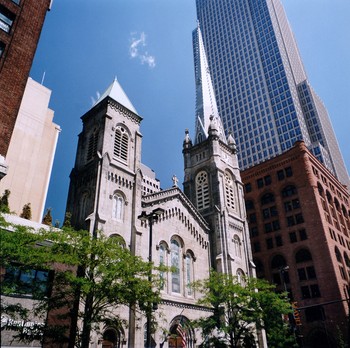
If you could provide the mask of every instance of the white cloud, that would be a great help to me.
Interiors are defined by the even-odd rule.
[[[91,106],[94,106],[96,103],[100,98],[100,96],[101,96],[99,91],[96,91],[96,98],[91,96]]]
[[[137,37],[137,33],[132,33],[131,36],[132,36],[130,42],[129,53],[131,58],[138,58],[142,65],[143,64],[147,64],[150,68],[154,68],[156,65],[155,58],[154,56],[149,54],[145,49],[147,45],[146,42],[146,36],[144,32],[141,32],[139,36],[140,37]]]

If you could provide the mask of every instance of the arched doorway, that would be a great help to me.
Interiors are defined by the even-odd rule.
[[[186,317],[182,316],[178,316],[173,319],[170,326],[170,333],[168,339],[168,348],[194,348],[195,339],[193,330],[190,324],[190,322]]]
[[[103,336],[102,344],[102,348],[121,348],[123,345],[123,341],[121,336],[122,336],[119,331],[113,328],[109,328],[104,331]]]

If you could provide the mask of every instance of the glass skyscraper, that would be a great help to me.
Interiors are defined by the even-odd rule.
[[[290,27],[280,0],[196,0],[198,21],[201,29],[209,66],[214,86],[216,100],[226,133],[232,132],[239,148],[240,168],[245,169],[284,152],[298,140],[302,140],[318,159],[344,184],[349,185],[349,178],[326,108],[309,83]],[[193,36],[195,63],[198,42],[195,30]]]

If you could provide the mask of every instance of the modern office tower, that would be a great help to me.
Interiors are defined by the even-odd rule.
[[[276,285],[278,291],[288,291],[291,300],[299,309],[299,320],[294,322],[297,335],[301,338],[303,347],[318,348],[338,347],[337,340],[342,337],[347,339],[350,262],[350,195],[346,189],[316,158],[308,149],[304,142],[297,142],[293,147],[284,153],[246,170],[241,173],[245,188],[245,199],[254,261],[258,277],[267,279]]]
[[[27,81],[46,13],[50,7],[51,0],[0,0],[0,157],[6,156],[15,123],[22,98]],[[0,168],[3,161],[4,160],[0,158]]]
[[[214,0],[196,0],[198,21],[201,28],[209,66],[213,80],[218,109],[226,132],[232,131],[239,148],[239,162],[242,169],[248,168],[284,152],[292,147],[296,141],[303,140],[312,153],[344,184],[349,186],[349,177],[333,130],[325,107],[310,85],[299,54],[295,40],[280,0]],[[198,51],[194,40],[194,52]]]
[[[51,172],[60,127],[53,122],[54,112],[48,107],[52,91],[35,81],[29,78],[24,93],[14,128],[7,154],[6,159],[8,166],[8,173],[0,182],[0,196],[7,188],[11,191],[9,202],[10,209],[18,215],[20,215],[25,204],[31,203],[32,220],[41,223],[46,199]]]

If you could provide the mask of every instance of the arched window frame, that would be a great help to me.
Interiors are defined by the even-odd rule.
[[[209,180],[208,173],[205,171],[200,171],[196,176],[196,199],[198,211],[209,207],[210,206],[209,187]]]
[[[225,171],[224,177],[225,181],[225,192],[226,204],[227,208],[232,209],[232,210],[235,209],[235,193],[234,189],[235,187],[234,183],[234,179],[232,175],[229,171]]]
[[[187,296],[193,297],[193,289],[191,285],[193,283],[194,279],[194,264],[193,264],[195,259],[192,251],[188,250],[186,253],[185,258],[185,282],[186,286],[185,287],[185,291]]]
[[[245,274],[243,270],[239,268],[238,268],[236,272],[237,281],[240,285],[244,285],[245,282],[244,281]]]
[[[241,242],[241,241],[238,235],[234,235],[233,239],[234,249],[234,254],[235,256],[240,258],[242,257]]]
[[[181,283],[182,273],[181,275],[182,267],[182,247],[181,243],[178,238],[172,238],[171,241],[170,253],[171,255],[170,259],[172,269],[171,276],[171,292],[174,293],[181,294],[182,282]]]
[[[129,134],[127,130],[124,126],[117,126],[115,132],[115,136],[113,152],[113,158],[117,159],[126,163],[128,161],[129,147]]]
[[[163,266],[167,267],[168,263],[168,257],[167,259],[168,249],[169,251],[168,246],[166,243],[167,242],[161,241],[163,242],[160,242],[158,247],[157,247],[159,254],[159,266]],[[167,273],[161,270],[160,271],[159,275],[160,277],[160,290],[165,291],[166,291],[167,287]]]
[[[295,262],[298,263],[311,262],[312,260],[312,255],[308,249],[307,248],[303,248],[303,249],[298,250],[295,255]]]
[[[115,220],[119,221],[123,221],[124,217],[125,207],[126,203],[124,195],[120,192],[115,192],[112,198],[113,203],[112,204],[112,218]]]

